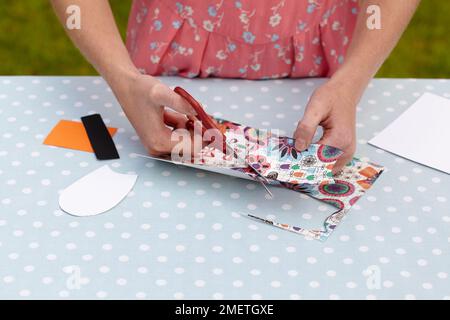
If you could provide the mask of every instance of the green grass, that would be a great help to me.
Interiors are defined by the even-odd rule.
[[[0,8],[0,75],[91,75],[96,74],[95,70],[87,63],[67,38],[62,27],[54,14],[48,0],[28,0],[26,1],[0,1]],[[412,22],[397,47],[383,66],[377,76],[384,77],[450,78],[450,24],[448,20],[450,16],[450,1],[436,0],[423,0]],[[123,37],[124,37],[131,0],[110,0]]]

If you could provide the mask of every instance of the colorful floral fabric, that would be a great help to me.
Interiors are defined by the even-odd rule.
[[[294,184],[307,183],[311,184],[321,182],[334,182],[332,171],[333,166],[343,151],[331,146],[312,144],[305,151],[299,151],[294,147],[295,141],[294,139],[277,135],[271,131],[244,126],[221,119],[215,119],[224,133],[228,147],[233,149],[235,156],[229,152],[226,156],[222,151],[210,146],[204,147],[197,158],[199,163],[210,166],[216,166],[230,168],[247,168],[246,172],[254,172],[249,166],[256,170],[269,180]]]
[[[250,217],[277,227],[286,230],[300,234],[310,238],[323,241],[327,239],[355,203],[359,200],[378,178],[384,169],[382,166],[372,163],[362,161],[357,158],[353,158],[353,160],[344,168],[343,172],[336,176],[334,182],[323,182],[315,184],[293,184],[271,181],[272,185],[288,188],[294,191],[300,192],[329,204],[337,208],[337,211],[325,219],[322,229],[313,230],[269,220],[253,215],[247,215]]]
[[[232,148],[236,149],[249,147],[247,162],[258,169],[269,181],[271,185],[290,189],[294,191],[300,192],[336,207],[337,211],[328,217],[324,222],[323,228],[319,230],[312,230],[264,219],[254,215],[247,215],[250,217],[277,227],[319,240],[325,241],[351,208],[365,193],[373,184],[384,170],[382,166],[372,163],[362,161],[356,158],[346,165],[339,175],[332,176],[331,171],[338,157],[342,154],[341,150],[329,146],[314,144],[309,147],[307,151],[300,153],[294,149],[294,139],[272,135],[267,136],[266,132],[254,128],[242,126],[235,123],[220,119],[216,119],[221,129],[225,131],[227,141]],[[231,159],[225,167],[239,171],[254,178],[256,173],[242,165],[233,167]],[[246,132],[253,132],[251,140]],[[256,138],[261,136],[265,139]],[[296,173],[300,173],[300,178]],[[208,164],[207,160],[204,164]]]
[[[130,16],[127,37],[127,46],[133,61],[142,72],[152,75],[180,75],[186,77],[225,77],[255,79],[263,79],[285,77],[312,77],[332,75],[344,60],[345,54],[350,42],[358,11],[358,0],[212,0],[134,0]]]

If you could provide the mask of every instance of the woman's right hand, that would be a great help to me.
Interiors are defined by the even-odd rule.
[[[137,73],[127,77],[122,77],[115,83],[110,84],[126,115],[135,129],[141,141],[150,155],[157,156],[166,154],[170,154],[172,149],[179,141],[171,141],[172,130],[165,125],[164,120],[164,107],[172,108],[177,113],[173,113],[172,119],[178,119],[180,128],[186,121],[186,115],[196,115],[191,107],[186,101],[167,86],[157,79],[153,77]]]

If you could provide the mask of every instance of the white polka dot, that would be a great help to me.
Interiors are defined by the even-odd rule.
[[[158,262],[163,263],[167,262],[168,260],[169,259],[165,256],[158,256],[156,259]]]
[[[386,208],[387,211],[393,213],[393,212],[397,212],[397,208],[392,206],[390,206]]]
[[[143,202],[142,205],[144,208],[148,208],[152,207],[153,204],[151,202],[147,201],[145,202]]]
[[[312,264],[313,264],[317,263],[317,259],[314,257],[309,257],[306,259],[307,263]]]
[[[242,236],[241,233],[237,232],[232,234],[232,238],[236,240],[239,239],[241,239]]]
[[[19,293],[20,296],[23,297],[28,297],[32,294],[31,293],[29,290],[25,289],[23,291],[22,289]]]
[[[274,234],[270,234],[269,236],[268,234],[268,239],[272,241],[274,241],[278,239],[278,236]]]
[[[417,263],[418,265],[424,267],[422,266],[427,266],[428,264],[428,262],[424,259],[421,259],[417,260]]]
[[[411,275],[411,273],[407,271],[404,271],[404,270],[400,272],[400,274],[402,277],[409,278]]]
[[[442,254],[442,250],[440,249],[435,248],[435,249],[432,250],[433,255],[441,255]]]
[[[159,239],[164,240],[170,237],[169,236],[167,233],[159,233],[158,235]]]
[[[281,286],[281,282],[279,281],[273,281],[270,283],[271,287],[276,288],[282,287]]]
[[[3,278],[3,282],[7,284],[9,284],[15,281],[15,278],[12,276],[4,276]]]
[[[103,273],[108,273],[110,270],[111,269],[107,266],[101,266],[99,269],[100,272]]]
[[[219,268],[214,268],[212,271],[213,274],[216,275],[222,275],[223,273],[223,269]]]
[[[392,227],[391,229],[392,233],[399,234],[397,233],[401,233],[401,228],[399,227]]]
[[[46,285],[50,284],[54,282],[53,278],[49,277],[43,277],[41,281],[42,281],[42,283]]]
[[[167,281],[163,279],[159,279],[155,281],[155,284],[160,287],[165,286],[166,286],[167,282]]]
[[[195,237],[195,239],[199,240],[203,240],[207,237],[203,234],[196,234]]]
[[[348,265],[353,264],[353,259],[351,258],[344,258],[343,261],[344,264]]]
[[[329,254],[334,252],[334,249],[329,247],[325,247],[323,250],[325,254],[326,253]]]
[[[408,203],[413,201],[413,198],[409,196],[405,196],[404,198],[403,196],[403,201],[408,202]]]
[[[8,254],[8,258],[11,260],[17,260],[19,258],[19,254],[15,252]]]
[[[434,286],[430,283],[424,283],[423,282],[422,287],[427,290],[431,290],[433,287]]]
[[[290,277],[294,277],[298,276],[298,271],[296,270],[290,270],[289,269],[288,274]]]
[[[275,264],[279,263],[280,261],[279,257],[272,256],[274,257],[270,257],[269,260],[270,263]]]
[[[177,230],[182,231],[186,229],[186,226],[183,224],[177,224],[175,227]]]
[[[177,274],[183,274],[185,272],[184,268],[178,267],[174,269],[174,272]]]
[[[360,246],[359,249],[360,252],[364,252],[364,253],[370,250],[369,249],[367,246]]]
[[[177,299],[184,299],[184,294],[181,292],[177,292],[175,293],[174,294],[174,298]]]
[[[136,298],[141,299],[145,299],[147,296],[145,292],[139,292],[137,293],[136,294]]]
[[[224,295],[221,293],[215,293],[212,295],[213,299],[218,300],[220,300],[224,298]]]
[[[198,287],[204,287],[205,285],[205,281],[201,280],[196,280],[194,283],[195,286]]]
[[[429,212],[433,209],[432,208],[428,206],[424,206],[423,208],[422,206],[422,211],[427,212]]]
[[[287,248],[286,246],[286,251],[289,253],[295,253],[296,251],[296,247],[292,246],[288,246]]]
[[[327,276],[330,277],[335,277],[337,273],[335,272],[337,271],[332,270],[328,270],[326,273]]]

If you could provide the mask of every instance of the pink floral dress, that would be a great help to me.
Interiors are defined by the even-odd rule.
[[[207,77],[211,76],[229,78],[264,79],[286,77],[306,77],[329,76],[335,72],[344,59],[356,21],[358,10],[358,0],[155,0],[134,0],[130,16],[127,37],[127,47],[135,64],[142,72],[152,75],[178,75],[186,77]]]

